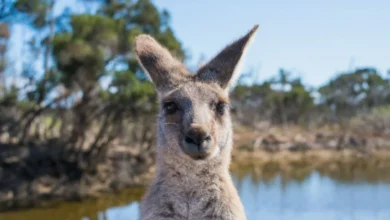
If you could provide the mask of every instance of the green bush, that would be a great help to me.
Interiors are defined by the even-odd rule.
[[[386,105],[388,106],[377,107],[372,109],[369,113],[363,114],[358,115],[351,119],[350,124],[351,127],[353,131],[360,133],[373,134],[383,134],[390,133],[390,105]]]

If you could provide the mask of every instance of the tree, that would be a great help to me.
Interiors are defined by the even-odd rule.
[[[382,77],[378,71],[372,68],[364,68],[362,69],[358,69],[354,71],[340,74],[319,89],[321,96],[321,105],[329,106],[330,109],[337,118],[342,118],[351,116],[360,111],[366,111],[371,108],[389,103],[386,99],[390,92],[389,87],[389,80]]]
[[[32,43],[31,51],[37,50],[37,57],[42,57],[42,70],[31,71],[28,67],[26,71],[32,77],[30,89],[25,96],[34,104],[25,111],[17,126],[10,126],[15,130],[24,130],[19,137],[22,142],[29,141],[34,141],[29,134],[34,123],[45,114],[53,118],[47,128],[52,128],[56,124],[60,124],[60,139],[64,142],[72,157],[82,161],[91,162],[92,166],[104,156],[108,145],[120,134],[123,129],[127,119],[136,119],[144,114],[152,113],[156,110],[154,89],[137,63],[133,50],[134,38],[141,33],[151,34],[181,59],[185,59],[185,52],[173,32],[169,20],[169,13],[164,10],[160,12],[150,0],[140,0],[135,2],[125,1],[98,1],[98,11],[78,14],[71,14],[68,9],[57,15],[53,15],[53,10],[58,1],[36,0],[31,1],[23,0],[16,0],[12,6],[14,12],[13,19],[8,19],[10,23],[21,22],[34,32]],[[93,140],[86,136],[94,132]],[[24,21],[16,20],[21,16],[26,17]],[[85,146],[89,149],[86,153]]]
[[[10,35],[9,29],[7,24],[5,23],[1,23],[0,21],[0,97],[4,96],[5,94],[5,71],[7,64],[6,54],[7,50],[7,46]]]
[[[281,87],[281,91],[275,98],[279,100],[278,103],[279,101],[280,116],[282,120],[282,124],[285,125],[287,122],[287,115],[285,109],[286,108],[285,105],[284,99],[285,99],[284,95],[286,90],[288,89],[287,86],[290,82],[290,75],[292,74],[282,69],[280,69],[277,78],[271,79],[272,84],[277,85],[278,85]]]
[[[272,123],[285,125],[289,123],[299,123],[307,121],[307,116],[314,106],[313,98],[310,91],[308,91],[299,78],[292,79],[291,74],[283,69],[279,71],[278,76],[259,84],[248,85],[240,84],[236,86],[232,94],[233,105],[238,113],[241,121],[245,121],[245,117],[247,119],[246,123],[252,123],[261,120],[270,120]]]

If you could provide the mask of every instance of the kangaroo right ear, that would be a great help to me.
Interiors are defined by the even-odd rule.
[[[255,32],[258,28],[258,25],[255,25],[247,34],[226,47],[216,56],[208,63],[199,69],[196,76],[198,80],[205,82],[214,82],[219,84],[222,88],[227,89],[230,84],[237,78],[240,69],[238,67],[243,56],[250,42],[254,37]]]
[[[169,51],[150,36],[145,34],[143,34],[136,37],[135,44],[135,49],[137,56],[138,61],[144,70],[149,76],[156,87],[158,91],[163,92],[170,89],[175,88],[179,84],[183,82],[188,80],[190,75],[183,64],[172,56]]]

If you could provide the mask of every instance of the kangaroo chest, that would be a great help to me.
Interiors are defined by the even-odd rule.
[[[226,186],[221,184],[211,182],[207,184],[197,183],[198,185],[189,186],[181,188],[168,186],[162,187],[161,192],[165,195],[163,195],[165,203],[162,207],[162,209],[166,210],[167,216],[172,216],[172,219],[185,219],[189,220],[208,219],[213,220],[215,219],[224,220],[237,219],[233,218],[235,210],[235,204],[234,195],[230,195],[230,189],[226,188]]]

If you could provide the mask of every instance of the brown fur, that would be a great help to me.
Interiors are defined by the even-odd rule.
[[[192,74],[163,47],[148,35],[137,36],[135,48],[139,61],[154,83],[158,92],[161,109],[158,119],[157,170],[156,176],[144,198],[141,205],[141,220],[201,219],[236,220],[245,220],[246,218],[244,210],[228,170],[230,162],[232,142],[232,135],[231,120],[228,107],[229,102],[228,93],[228,87],[232,80],[236,67],[240,60],[249,41],[253,36],[257,28],[256,25],[248,34],[227,47],[194,75]],[[202,157],[198,157],[187,151],[183,142],[187,133],[192,132],[207,132],[211,138],[210,146]],[[165,107],[165,103],[174,103],[178,110],[170,113]]]

